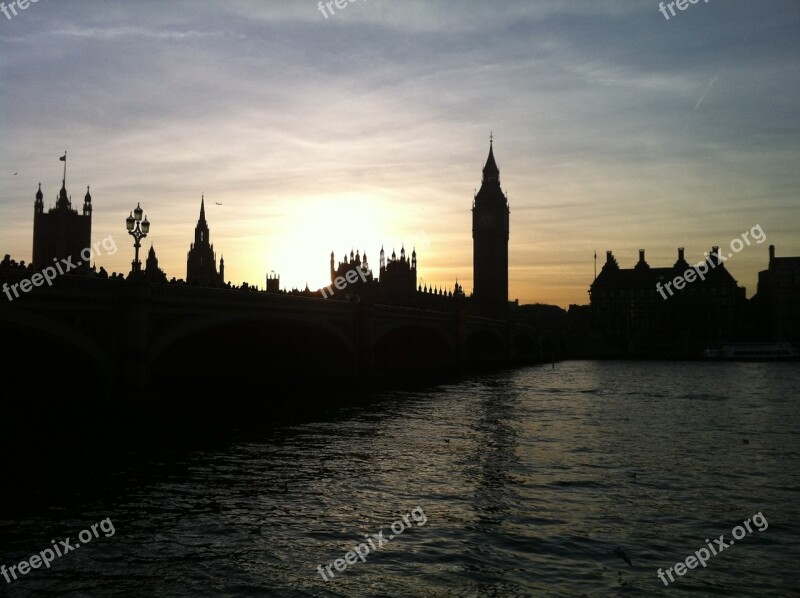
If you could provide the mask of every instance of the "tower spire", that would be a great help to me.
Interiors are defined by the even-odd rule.
[[[483,179],[479,190],[474,197],[472,213],[473,229],[473,277],[474,281],[473,302],[476,314],[501,319],[506,317],[508,306],[508,261],[509,215],[508,201],[500,186],[499,171],[493,153],[493,133],[490,133],[490,148],[483,171]]]
[[[493,134],[490,134],[490,150],[483,171],[483,178],[484,182],[493,181],[499,181],[499,171],[493,153]]]
[[[204,192],[201,196],[200,213],[196,227],[194,241],[191,245],[187,258],[187,276],[186,280],[188,284],[207,286],[219,286],[224,284],[224,260],[220,259],[220,269],[218,273],[216,267],[217,262],[213,244],[210,243],[210,233],[205,214],[204,197]]]

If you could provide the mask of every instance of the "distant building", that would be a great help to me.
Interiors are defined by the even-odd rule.
[[[216,257],[210,238],[209,228],[205,218],[204,197],[202,197],[199,219],[195,229],[195,240],[190,246],[187,258],[187,273],[186,282],[191,285],[216,287],[224,285],[224,259],[221,257],[219,272],[217,272]]]
[[[601,334],[609,346],[630,353],[655,354],[661,351],[670,355],[693,355],[709,344],[736,339],[739,334],[745,306],[745,292],[726,269],[715,246],[706,256],[707,273],[685,261],[683,248],[678,248],[678,259],[671,267],[651,268],[645,260],[645,250],[639,250],[639,260],[634,268],[621,269],[611,251],[607,252],[606,262],[589,290],[593,330]],[[674,285],[676,278],[685,276],[688,270],[694,271],[691,282]]]
[[[158,261],[153,245],[151,245],[146,262],[144,276],[146,281],[150,282],[167,283],[167,275],[159,268]]]
[[[757,293],[750,301],[755,305],[758,330],[757,335],[761,340],[800,342],[800,257],[776,257],[774,245],[769,245],[769,262],[767,270],[759,271]]]
[[[48,266],[52,266],[54,261],[70,258],[75,266],[81,269],[88,269],[89,263],[79,266],[81,250],[91,246],[92,201],[88,186],[81,214],[72,207],[71,197],[68,196],[64,179],[54,207],[45,212],[41,183],[35,197],[33,236],[33,248],[32,261],[34,268],[39,269]]]
[[[484,168],[481,189],[475,194],[472,210],[473,257],[474,288],[472,298],[472,308],[475,314],[496,318],[506,318],[508,311],[508,262],[509,218],[510,212],[507,199],[500,186],[499,171],[494,158],[492,143],[490,139],[490,151]]]
[[[535,303],[537,304],[526,304],[520,305],[513,310],[513,320],[528,325],[544,330],[561,333],[566,332],[567,326],[567,312],[561,307],[554,305]]]
[[[576,338],[585,338],[591,333],[591,305],[585,305],[570,304],[567,313],[567,329],[569,334]]]
[[[280,293],[280,276],[273,272],[266,275],[266,292],[271,293]]]
[[[540,347],[545,356],[553,358],[562,358],[567,355],[566,346],[567,322],[567,312],[561,307],[554,305],[536,303],[519,305],[512,304],[509,313],[509,320],[537,328],[541,341]]]

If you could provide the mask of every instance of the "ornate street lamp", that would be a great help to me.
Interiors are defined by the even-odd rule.
[[[137,208],[132,211],[126,221],[126,226],[128,233],[134,237],[135,258],[132,264],[132,274],[137,275],[141,273],[141,263],[139,259],[139,250],[141,246],[141,239],[147,236],[149,232],[150,224],[146,216],[142,221],[143,210],[137,202]]]

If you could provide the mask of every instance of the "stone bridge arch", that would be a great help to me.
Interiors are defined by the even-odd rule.
[[[482,328],[472,331],[466,336],[465,343],[467,362],[472,365],[495,365],[505,363],[509,356],[509,348],[505,337],[500,330],[492,328]]]
[[[328,322],[313,319],[251,313],[247,314],[212,314],[196,317],[169,328],[154,339],[147,351],[151,382],[156,387],[177,390],[225,389],[241,393],[251,392],[259,396],[283,389],[333,384],[335,379],[354,375],[357,363],[356,344],[342,329]]]
[[[430,322],[401,320],[402,321],[390,321],[376,327],[373,333],[372,352],[374,359],[374,371],[378,374],[386,376],[412,377],[417,376],[423,377],[434,371],[442,371],[458,367],[458,350],[455,340],[445,326]]]
[[[70,384],[70,380],[80,378],[80,387],[87,389],[90,394],[104,395],[112,388],[116,373],[115,351],[102,345],[99,341],[81,330],[60,320],[38,313],[29,313],[23,310],[6,311],[2,310],[0,314],[0,337],[3,343],[3,366],[8,375],[20,376],[41,389],[48,389],[56,393]]]

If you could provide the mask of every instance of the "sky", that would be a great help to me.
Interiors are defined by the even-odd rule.
[[[140,203],[152,225],[144,250],[152,243],[168,277],[183,278],[202,196],[217,257],[224,256],[226,280],[263,286],[268,271],[280,273],[282,288],[329,285],[329,258],[361,249],[375,268],[380,250],[418,249],[418,282],[451,289],[456,280],[472,291],[471,205],[493,134],[494,152],[510,206],[509,297],[522,303],[587,304],[596,250],[598,271],[610,249],[622,267],[634,267],[641,247],[651,267],[671,266],[681,246],[692,264],[714,245],[724,248],[758,225],[765,235],[731,256],[725,265],[751,297],[772,243],[778,256],[800,256],[800,3],[796,0],[702,0],[671,12],[652,0],[480,1],[357,0],[321,11],[316,1],[40,0],[0,15],[0,253],[28,262],[31,258],[34,196],[40,181],[48,208],[61,188],[63,152],[67,151],[67,190],[79,206],[89,184],[94,202],[92,241],[112,237],[117,248],[95,258],[107,271],[129,272],[134,243],[124,228],[127,214]]]

